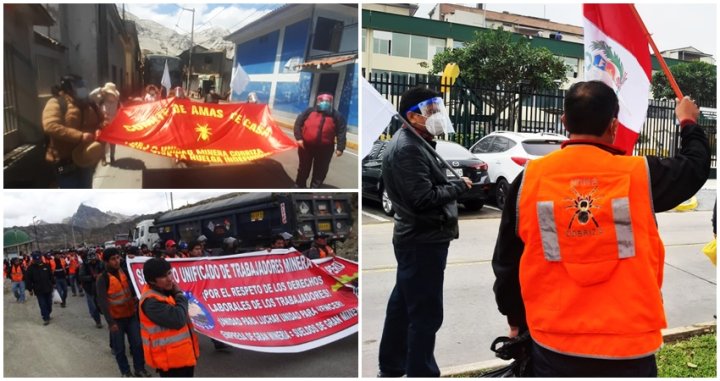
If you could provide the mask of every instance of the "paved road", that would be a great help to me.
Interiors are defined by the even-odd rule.
[[[110,350],[107,328],[97,329],[88,313],[84,298],[68,296],[67,307],[63,309],[54,304],[51,324],[43,327],[36,298],[30,296],[25,304],[17,304],[10,291],[10,283],[5,279],[3,292],[4,344],[4,377],[120,377],[120,372]],[[357,377],[358,361],[358,335],[354,334],[336,342],[306,352],[294,354],[272,354],[233,349],[229,353],[215,352],[209,338],[200,335],[201,354],[195,373],[195,377]]]
[[[445,368],[495,359],[488,347],[495,337],[507,334],[505,319],[497,310],[492,289],[494,278],[490,263],[499,224],[498,218],[473,218],[473,214],[461,212],[460,239],[451,243],[445,279],[445,320],[437,338],[436,355],[440,367]],[[711,211],[697,211],[684,213],[668,212],[657,215],[660,230],[666,249],[665,279],[663,288],[668,326],[677,327],[713,320],[716,309],[716,270],[699,249],[713,237],[710,223]],[[377,371],[377,353],[387,299],[394,283],[396,265],[391,247],[392,223],[379,221],[364,214],[363,218],[362,267],[362,377],[373,377]],[[364,211],[378,217],[382,215],[375,206],[364,201]],[[498,212],[484,209],[476,213],[481,217]]]
[[[147,170],[152,179],[172,176],[177,178],[176,182],[156,186],[163,188],[291,188],[297,173],[298,157],[296,149],[283,152],[257,162],[234,166],[207,166],[196,168],[177,168],[173,159],[136,150],[125,146],[117,145],[116,152],[116,162],[112,165],[104,166],[98,165],[93,182],[93,188],[147,188],[148,184],[143,185],[143,170]],[[355,151],[348,149],[340,158],[333,156],[328,174],[323,187],[341,189],[357,189],[358,167],[358,157]],[[292,130],[282,129],[288,136],[292,136]],[[175,168],[172,172],[165,172],[161,170]]]

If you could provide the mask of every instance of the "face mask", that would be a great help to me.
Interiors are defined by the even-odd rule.
[[[427,118],[425,125],[427,132],[434,136],[439,136],[446,132],[451,130],[451,124],[450,120],[441,113],[437,113]]]
[[[80,87],[75,90],[76,99],[81,100],[87,99],[89,94],[87,88],[83,87]]]
[[[322,102],[318,103],[318,109],[323,112],[326,112],[330,110],[331,106],[329,102]]]

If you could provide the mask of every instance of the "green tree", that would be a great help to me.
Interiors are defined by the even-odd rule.
[[[683,94],[688,95],[697,100],[699,105],[711,105],[715,108],[716,98],[716,66],[703,62],[697,61],[695,62],[686,62],[670,67],[671,72]],[[670,85],[668,80],[663,71],[659,71],[654,74],[652,78],[651,88],[655,99],[667,99],[671,100],[676,98],[675,94]]]
[[[563,61],[555,56],[546,48],[532,46],[529,40],[499,29],[495,30],[476,32],[473,40],[466,43],[464,47],[444,51],[435,55],[433,59],[430,74],[441,73],[447,63],[455,62],[460,66],[460,76],[464,82],[479,87],[484,87],[500,90],[496,92],[481,92],[482,100],[492,106],[495,121],[506,108],[511,107],[511,114],[510,126],[514,126],[520,98],[516,91],[519,85],[523,85],[523,91],[549,90],[556,89],[565,81],[567,68]]]

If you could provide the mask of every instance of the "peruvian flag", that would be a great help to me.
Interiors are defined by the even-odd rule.
[[[628,155],[632,154],[634,147],[646,118],[651,78],[651,63],[648,41],[643,32],[643,27],[633,13],[631,4],[583,4],[584,24],[585,72],[585,80],[600,80],[612,87],[618,95],[620,108],[618,117],[619,125],[614,145],[624,149]]]

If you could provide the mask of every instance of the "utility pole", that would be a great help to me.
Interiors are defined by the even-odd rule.
[[[192,12],[192,20],[191,29],[190,46],[188,63],[187,82],[187,86],[186,91],[188,95],[190,91],[190,83],[192,68],[192,53],[194,46],[194,17],[195,9],[193,8],[191,9],[180,7],[181,9]]]
[[[38,232],[37,234],[37,230],[36,221],[35,223],[36,216],[33,216],[32,219],[33,219],[33,223],[35,235],[36,245],[37,250],[40,250]]]
[[[171,210],[174,210],[174,205],[173,196],[172,192],[170,192],[170,196]]]

